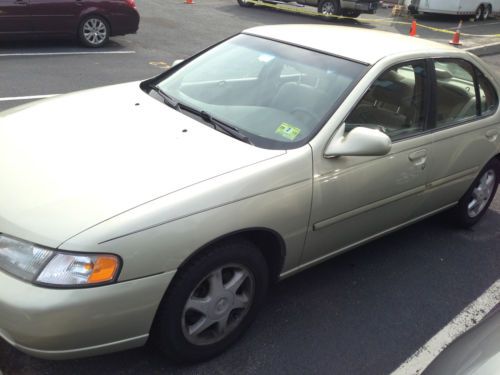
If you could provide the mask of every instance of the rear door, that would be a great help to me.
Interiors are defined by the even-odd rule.
[[[21,34],[30,32],[31,30],[30,18],[28,8],[29,3],[28,0],[0,0],[0,35],[13,34]]]
[[[474,179],[500,146],[500,127],[497,114],[499,102],[498,94],[491,82],[485,75],[470,62],[462,59],[435,59],[435,86],[434,95],[436,108],[433,123],[433,145],[430,151],[428,167],[429,178],[426,191],[426,197],[420,209],[426,211],[453,204],[459,200],[469,187]]]
[[[79,15],[86,0],[30,0],[30,10],[32,18],[33,29],[35,33],[44,34],[77,34]]]

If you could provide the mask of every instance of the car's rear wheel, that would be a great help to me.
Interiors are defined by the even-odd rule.
[[[106,20],[101,17],[96,15],[93,15],[86,18],[81,22],[78,33],[80,41],[87,47],[96,48],[100,47],[104,45],[108,42],[110,34],[110,27]]]
[[[451,212],[456,223],[462,227],[471,227],[479,221],[485,213],[490,205],[496,193],[500,176],[500,162],[496,159],[492,159],[481,171],[468,190],[460,200],[457,206]]]
[[[181,269],[167,292],[159,308],[152,331],[152,337],[158,348],[171,360],[177,362],[195,362],[208,359],[221,353],[243,334],[253,320],[264,299],[268,285],[268,269],[266,261],[256,246],[246,241],[228,241],[214,247],[194,259]]]
[[[332,17],[330,16],[340,15],[340,6],[338,0],[322,0],[319,4],[318,8],[318,12],[322,15],[327,19],[331,19]]]
[[[251,7],[255,5],[253,2],[249,2],[248,0],[237,0],[238,4],[243,7]]]
[[[344,16],[354,18],[358,18],[361,14],[361,12],[356,10],[348,10],[343,13]]]

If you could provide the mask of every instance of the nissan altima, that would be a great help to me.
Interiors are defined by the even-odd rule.
[[[395,34],[335,26],[285,25],[252,28],[211,47],[151,79],[62,95],[2,112],[0,118],[0,336],[17,348],[36,357],[59,359],[94,355],[141,346],[150,338],[166,357],[179,361],[203,361],[224,351],[250,326],[265,298],[267,288],[275,282],[369,241],[447,209],[461,227],[474,226],[487,211],[497,189],[500,172],[500,143],[499,82],[480,58],[448,46]],[[92,103],[91,110],[82,111],[82,103]]]

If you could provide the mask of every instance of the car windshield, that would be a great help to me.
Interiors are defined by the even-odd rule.
[[[218,45],[171,73],[167,73],[165,78],[158,82],[157,86],[162,92],[183,105],[179,109],[189,107],[227,124],[246,136],[253,145],[271,149],[288,149],[298,147],[308,142],[330,116],[353,85],[367,69],[365,65],[334,56],[254,36],[241,34]]]

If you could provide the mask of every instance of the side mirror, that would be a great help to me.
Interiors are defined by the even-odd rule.
[[[182,59],[178,59],[176,60],[172,63],[172,67],[173,67],[183,62],[184,60]]]
[[[337,133],[330,142],[326,149],[325,155],[326,157],[349,156],[382,156],[388,154],[391,149],[392,144],[390,139],[386,134],[381,131],[364,127],[356,127],[347,134],[345,136],[345,123],[338,129]]]

